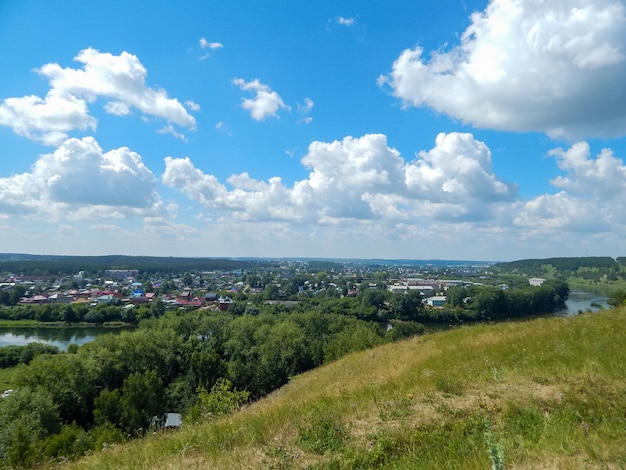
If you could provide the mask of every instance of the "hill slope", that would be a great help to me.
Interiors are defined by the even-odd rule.
[[[396,468],[451,468],[466,469],[505,468],[527,469],[544,468],[625,468],[626,460],[626,311],[622,309],[569,318],[546,318],[527,322],[476,326],[420,337],[355,354],[296,378],[274,394],[221,421],[187,427],[177,432],[159,434],[97,453],[69,466],[79,468]]]

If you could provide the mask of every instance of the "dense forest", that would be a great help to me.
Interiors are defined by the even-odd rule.
[[[610,257],[563,257],[561,258],[533,259],[520,260],[504,263],[499,263],[494,266],[498,271],[521,274],[532,275],[539,275],[546,274],[549,266],[560,273],[571,272],[575,272],[582,268],[598,268],[614,270],[619,269],[618,261]]]
[[[70,276],[83,271],[94,277],[102,276],[105,270],[114,269],[135,269],[146,275],[154,275],[181,272],[212,271],[217,270],[226,271],[258,267],[261,262],[252,260],[236,260],[224,258],[185,258],[111,255],[105,256],[68,256],[0,254],[0,273],[5,272],[30,276]],[[264,266],[271,266],[271,262],[263,261]]]

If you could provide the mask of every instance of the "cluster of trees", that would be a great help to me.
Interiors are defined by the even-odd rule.
[[[207,396],[207,389],[228,396],[226,385],[232,386],[234,397],[256,399],[287,383],[290,377],[352,352],[423,332],[423,327],[416,323],[394,320],[392,329],[374,322],[367,322],[351,316],[319,312],[265,313],[236,316],[230,313],[195,311],[179,315],[171,313],[159,318],[144,321],[136,331],[102,336],[80,347],[70,347],[67,353],[37,354],[16,370],[15,392],[0,402],[0,457],[10,466],[26,466],[42,460],[79,455],[90,449],[100,449],[104,442],[111,443],[146,433],[166,412],[179,412],[187,416],[198,416],[198,409],[214,414],[223,405]]]
[[[165,304],[159,299],[147,305],[131,308],[118,305],[109,305],[103,304],[91,307],[87,304],[66,304],[58,303],[39,305],[18,305],[10,308],[0,309],[0,319],[9,320],[32,320],[43,322],[85,323],[100,324],[110,322],[121,322],[131,324],[136,324],[143,319],[158,317],[165,313]]]
[[[30,343],[24,346],[13,345],[2,347],[0,349],[0,368],[10,368],[20,364],[29,364],[35,357],[43,354],[50,355],[60,353],[59,349],[55,346],[39,343]]]
[[[564,306],[569,294],[569,287],[566,282],[559,280],[548,280],[541,286],[527,286],[520,288],[504,290],[491,286],[481,286],[455,287],[448,290],[446,307],[437,314],[448,321],[456,319],[467,320],[488,320],[520,317],[548,313]]]
[[[564,258],[531,259],[495,264],[494,269],[500,273],[522,273],[527,275],[540,276],[557,276],[561,278],[577,277],[588,281],[592,281],[597,283],[603,281],[615,281],[626,276],[623,269],[624,264],[624,258],[620,258],[614,259],[610,257],[566,257]]]
[[[501,270],[509,272],[515,271],[529,273],[536,273],[545,272],[546,266],[551,266],[559,272],[574,272],[581,268],[604,268],[615,269],[619,267],[618,262],[614,259],[610,257],[563,257],[559,258],[535,259],[528,259],[496,264],[495,267]]]
[[[18,303],[25,294],[27,290],[24,286],[15,286],[11,289],[5,290],[0,290],[0,305],[10,306],[17,305]]]
[[[562,307],[569,294],[569,285],[563,280],[548,280],[540,287],[530,286],[526,281],[521,285],[513,289],[505,290],[492,286],[477,286],[451,287],[445,293],[447,300],[445,308],[431,308],[424,305],[422,295],[417,291],[410,290],[405,293],[392,293],[383,289],[364,289],[354,297],[345,297],[341,298],[325,297],[302,298],[300,302],[290,309],[297,311],[311,311],[346,315],[369,321],[380,322],[395,320],[411,321],[423,323],[438,322],[455,323],[459,321],[481,321],[505,318],[511,318],[548,313]],[[234,305],[234,311],[249,312],[249,308],[242,303]],[[262,307],[260,311],[268,311],[269,307]],[[284,307],[270,307],[275,311]]]
[[[621,289],[611,293],[609,297],[607,302],[610,306],[615,307],[620,307],[626,305],[626,290]]]
[[[248,260],[236,260],[217,258],[184,258],[111,255],[107,256],[69,256],[0,254],[0,272],[5,272],[23,275],[50,276],[73,275],[83,271],[95,277],[102,276],[105,270],[112,269],[136,269],[145,274],[152,275],[176,272],[190,272],[220,270],[226,271],[259,267],[260,262]],[[269,262],[264,262],[265,266]]]

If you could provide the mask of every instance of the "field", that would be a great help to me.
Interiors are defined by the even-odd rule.
[[[626,468],[626,310],[620,309],[568,318],[546,318],[525,322],[473,326],[416,338],[356,354],[295,378],[279,391],[219,421],[186,426],[178,431],[152,435],[140,440],[108,448],[69,465],[73,468],[276,468],[345,469],[362,468],[431,469],[540,468],[579,469]]]

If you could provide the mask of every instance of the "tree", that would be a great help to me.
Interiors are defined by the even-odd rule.
[[[51,434],[58,433],[61,428],[61,420],[56,406],[51,395],[44,390],[33,390],[27,387],[22,387],[6,398],[0,400],[0,459],[14,467],[21,467],[25,465],[32,446],[41,441]]]
[[[391,296],[391,303],[393,315],[397,319],[409,321],[416,319],[418,316],[419,312],[422,308],[422,294],[417,290],[409,290],[402,294],[395,294]]]
[[[220,377],[208,393],[204,387],[199,387],[198,392],[198,396],[200,403],[200,411],[202,416],[213,419],[233,413],[248,401],[250,393],[246,391],[234,389],[231,382],[227,379]]]
[[[391,320],[390,323],[392,327],[388,330],[386,334],[386,338],[388,338],[392,341],[397,341],[414,336],[423,334],[425,330],[425,326],[417,322],[411,321]]]
[[[120,403],[121,412],[120,419],[123,430],[130,435],[140,435],[146,432],[150,427],[153,422],[153,418],[163,416],[165,412],[165,389],[161,378],[157,372],[152,369],[144,373],[136,372],[127,377],[124,381],[122,389],[122,397]]]
[[[473,297],[471,306],[479,318],[487,319],[504,317],[508,313],[506,300],[503,291],[495,287],[487,286],[478,289]]]
[[[92,414],[93,400],[96,394],[96,379],[98,375],[98,364],[91,360],[85,360],[81,354],[58,354],[53,356],[43,355],[37,356],[28,366],[20,369],[16,381],[20,387],[27,387],[35,391],[47,392],[52,398],[57,407],[62,420],[67,423],[75,422],[81,426],[88,427],[92,422]]]
[[[617,307],[622,306],[626,304],[626,290],[618,290],[616,291],[611,293],[609,297],[607,302],[610,306],[615,307]]]
[[[96,425],[103,425],[109,423],[120,427],[121,419],[121,392],[119,389],[111,390],[105,389],[101,391],[99,396],[94,399],[94,421]]]
[[[78,320],[78,316],[71,304],[68,304],[64,307],[63,312],[63,321],[67,323],[74,323]]]
[[[375,325],[361,321],[355,320],[354,322],[335,335],[330,342],[324,346],[325,362],[335,360],[349,353],[374,347],[382,343],[382,339],[377,333]]]

